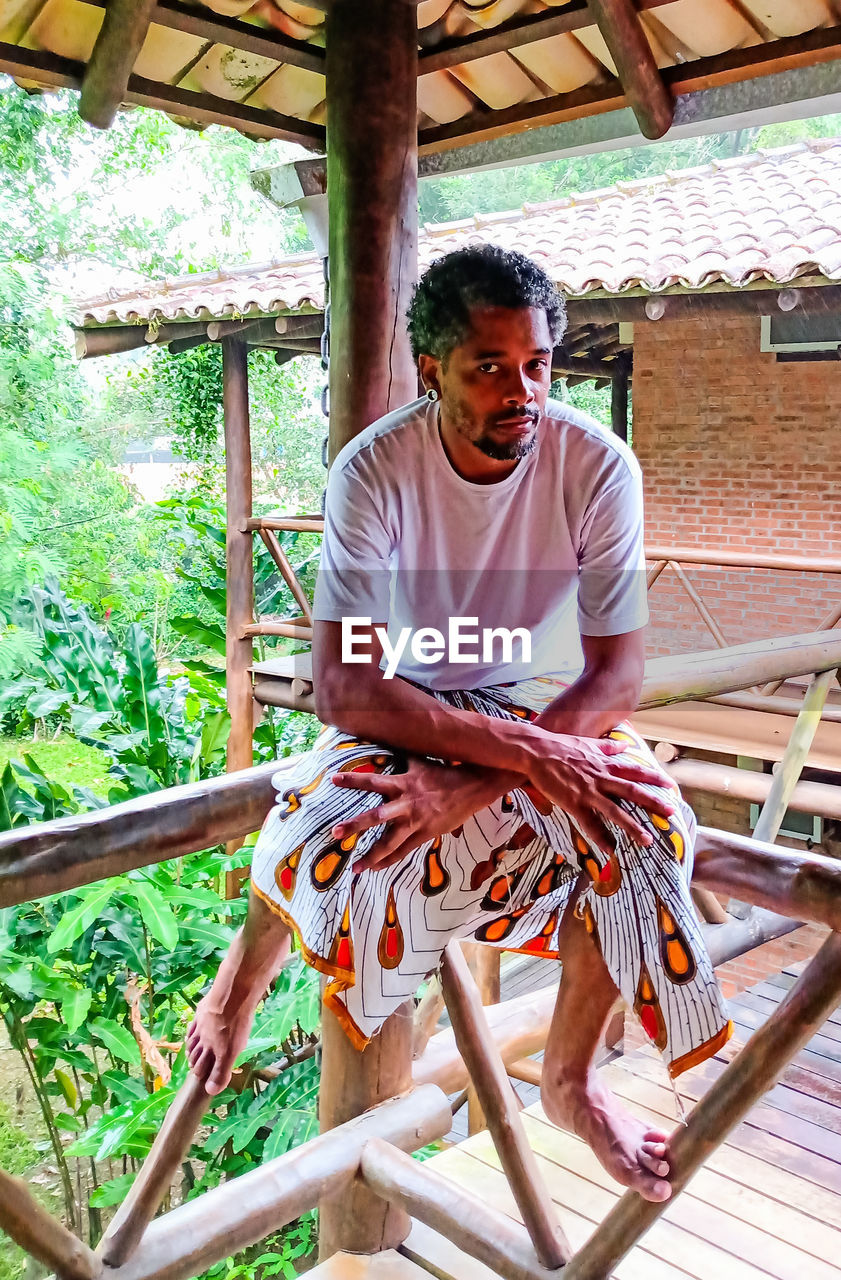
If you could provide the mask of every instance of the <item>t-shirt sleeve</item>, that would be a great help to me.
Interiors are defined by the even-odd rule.
[[[391,536],[386,526],[382,506],[350,465],[331,471],[327,489],[324,535],[315,592],[313,615],[316,620],[340,621],[345,617],[369,617],[375,623],[386,623],[389,617]]]
[[[623,461],[594,495],[584,518],[579,551],[579,580],[578,603],[579,628],[582,635],[607,636],[633,631],[645,626],[649,619],[644,554],[644,518],[641,474],[637,464],[629,465]]]

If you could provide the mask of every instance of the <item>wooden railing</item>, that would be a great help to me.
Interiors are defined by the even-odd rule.
[[[215,1262],[256,1242],[317,1203],[331,1204],[362,1186],[394,1207],[389,1229],[395,1243],[405,1234],[409,1213],[443,1233],[507,1280],[592,1280],[607,1275],[664,1208],[628,1192],[584,1247],[572,1255],[527,1145],[506,1074],[506,1065],[542,1047],[552,1012],[554,989],[486,1011],[457,944],[452,943],[442,959],[442,986],[453,1029],[427,1038],[429,1019],[419,1035],[413,1092],[381,1104],[277,1159],[153,1220],[210,1100],[192,1076],[177,1097],[131,1191],[95,1253],[36,1204],[25,1185],[0,1173],[0,1226],[63,1279],[188,1280]],[[767,1024],[756,1033],[669,1142],[675,1195],[820,1025],[841,997],[841,862],[773,848],[778,814],[792,781],[793,768],[785,769],[765,826],[764,842],[703,829],[698,836],[693,887],[755,903],[751,917],[708,927],[710,947],[716,962],[805,919],[830,927],[831,936]],[[244,835],[259,826],[274,801],[271,777],[284,765],[280,762],[139,798],[108,809],[0,835],[0,906],[13,905]],[[794,728],[795,761],[841,661],[841,634],[821,633],[648,664],[642,703],[649,706],[742,688],[759,681],[816,673]],[[469,1076],[526,1226],[520,1226],[401,1154],[446,1134],[452,1114],[444,1091],[462,1088]]]

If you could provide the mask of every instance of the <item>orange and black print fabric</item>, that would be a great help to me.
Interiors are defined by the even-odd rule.
[[[570,902],[590,932],[623,998],[663,1056],[673,1076],[718,1050],[731,1031],[689,894],[695,825],[691,810],[664,777],[678,811],[669,820],[636,811],[652,830],[655,843],[643,849],[614,827],[615,850],[609,857],[591,848],[565,813],[528,787],[510,792],[453,832],[434,839],[391,868],[354,875],[351,865],[373,845],[382,827],[339,842],[330,837],[332,826],[369,808],[378,797],[333,786],[329,780],[338,770],[394,771],[396,754],[382,745],[352,740],[347,733],[326,727],[312,751],[275,776],[278,799],[256,841],[251,875],[254,891],[297,932],[306,960],[330,978],[324,997],[360,1048],[438,965],[443,948],[456,936],[528,953],[556,957],[560,923]],[[558,694],[562,685],[543,676],[514,685],[432,695],[447,703],[491,717],[534,717]],[[650,750],[629,726],[621,724],[611,736],[627,743],[627,754],[657,768]]]

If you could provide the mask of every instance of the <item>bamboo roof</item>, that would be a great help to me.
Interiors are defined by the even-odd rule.
[[[490,242],[525,253],[540,263],[562,290],[573,297],[606,296],[677,289],[740,288],[763,281],[776,287],[807,278],[815,283],[841,282],[841,140],[813,140],[777,150],[756,152],[694,168],[636,180],[560,200],[448,224],[428,225],[419,234],[419,266],[424,270],[437,256],[472,243]],[[312,252],[279,261],[153,283],[141,289],[77,301],[72,318],[77,327],[217,319],[322,310],[323,301],[322,261]]]
[[[418,114],[419,146],[423,154],[631,105],[647,136],[660,136],[671,124],[674,99],[733,82],[832,61],[841,55],[841,4],[835,0],[637,0],[638,13],[629,5],[617,29],[614,7],[597,0],[467,0],[419,0]],[[84,117],[101,124],[111,118],[102,100],[159,107],[193,128],[216,121],[257,136],[284,138],[323,151],[325,140],[325,0],[302,4],[295,0],[139,0],[108,6],[114,24],[125,24],[126,46],[116,57],[101,34],[106,0],[0,0],[0,68],[28,86],[82,86]],[[98,83],[96,105],[85,115],[85,82],[94,72]]]

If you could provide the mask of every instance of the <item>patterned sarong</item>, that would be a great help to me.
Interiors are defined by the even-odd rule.
[[[360,1049],[439,964],[442,951],[452,938],[466,938],[548,958],[557,957],[559,926],[569,903],[594,939],[623,998],[663,1057],[673,1077],[717,1051],[732,1032],[704,945],[689,890],[696,820],[689,807],[665,779],[663,792],[678,806],[670,820],[634,809],[656,838],[650,847],[637,846],[621,829],[610,827],[616,850],[609,858],[587,842],[567,815],[528,787],[507,793],[453,832],[426,843],[393,867],[354,875],[351,868],[383,832],[382,825],[340,842],[332,839],[331,828],[380,802],[379,796],[332,786],[330,779],[340,768],[389,773],[400,767],[398,753],[327,726],[310,752],[274,779],[279,795],[255,845],[251,877],[256,894],[298,934],[305,960],[330,978],[323,997]],[[492,717],[534,719],[564,687],[542,676],[514,685],[433,694],[442,702]],[[649,748],[625,723],[609,736],[627,743],[627,757],[658,769]]]

